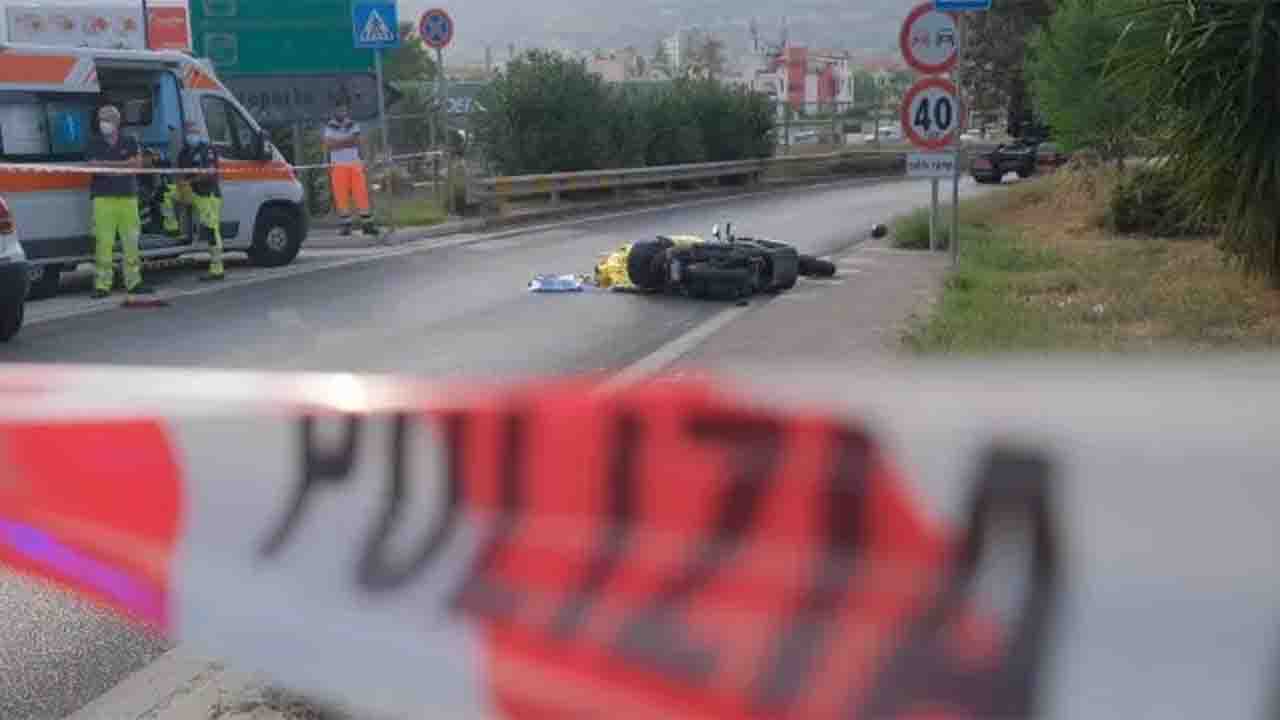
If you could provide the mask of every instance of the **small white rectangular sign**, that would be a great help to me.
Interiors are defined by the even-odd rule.
[[[952,153],[910,153],[907,157],[907,177],[947,178],[953,177],[956,171],[956,155]]]

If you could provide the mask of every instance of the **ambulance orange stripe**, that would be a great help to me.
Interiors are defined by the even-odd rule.
[[[75,57],[62,56],[20,55],[4,53],[3,62],[0,62],[0,83],[18,83],[56,85],[66,82],[77,62]]]
[[[219,163],[219,167],[223,174],[222,179],[226,182],[250,182],[268,180],[290,181],[296,179],[287,164],[275,162],[271,163],[264,163],[249,161],[238,161],[222,159]]]
[[[60,190],[79,190],[88,188],[91,181],[91,175],[80,173],[35,173],[12,170],[0,170],[0,193],[16,194]]]
[[[221,88],[218,82],[204,73],[198,70],[193,70],[187,80],[186,84],[189,89],[208,90],[216,90]]]

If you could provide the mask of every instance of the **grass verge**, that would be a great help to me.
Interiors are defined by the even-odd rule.
[[[414,198],[401,201],[393,202],[384,212],[381,221],[394,227],[422,227],[431,226],[444,222],[448,216],[432,198]]]
[[[1116,234],[1106,229],[1105,209],[1115,178],[1073,170],[995,191],[962,206],[962,257],[927,316],[913,319],[903,341],[910,350],[920,354],[1073,351],[1098,352],[1136,352],[1166,350],[1251,349],[1280,346],[1280,295],[1228,265],[1211,238],[1161,238]],[[928,241],[927,212],[899,220],[902,246],[919,246],[922,217],[925,248]]]

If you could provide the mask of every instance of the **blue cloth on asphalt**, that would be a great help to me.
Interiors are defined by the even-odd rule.
[[[529,284],[529,291],[546,293],[567,292],[581,292],[583,288],[583,281],[575,275],[558,275],[540,274],[535,276]]]

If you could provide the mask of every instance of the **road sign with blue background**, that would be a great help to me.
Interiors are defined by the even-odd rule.
[[[399,39],[397,5],[393,2],[356,2],[352,10],[354,43],[357,49],[392,49],[399,46]]]
[[[437,8],[426,11],[423,15],[419,25],[419,32],[424,44],[430,48],[439,49],[446,47],[451,43],[454,32],[454,27],[452,19],[446,11]]]
[[[935,9],[939,11],[949,12],[978,11],[985,11],[990,10],[992,4],[992,0],[935,0]]]

